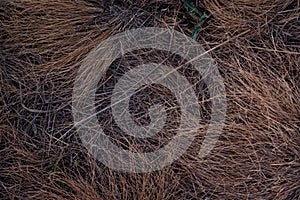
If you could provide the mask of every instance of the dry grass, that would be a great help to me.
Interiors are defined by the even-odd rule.
[[[174,28],[188,35],[192,33],[195,22],[186,12],[181,2],[161,0],[143,1],[108,1],[80,0],[76,1],[10,0],[1,0],[0,5],[0,145],[0,199],[208,199],[280,199],[291,200],[300,198],[300,61],[299,57],[300,33],[300,0],[274,0],[270,1],[236,0],[206,0],[196,5],[210,12],[212,16],[204,23],[197,41],[208,50],[214,48],[211,52],[225,81],[228,103],[228,110],[225,128],[216,146],[208,157],[201,159],[196,156],[202,140],[203,133],[199,133],[199,137],[185,155],[168,167],[156,172],[140,174],[123,173],[112,171],[94,159],[82,145],[73,125],[71,109],[72,86],[79,66],[87,54],[95,45],[114,34],[137,27],[154,26]],[[115,66],[124,71],[137,60],[122,58]],[[145,54],[143,58],[158,60],[162,59],[160,54],[149,55]],[[178,61],[174,58],[166,61],[171,64]],[[138,145],[136,141],[131,141],[131,145]]]

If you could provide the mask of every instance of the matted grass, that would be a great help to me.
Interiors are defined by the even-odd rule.
[[[217,63],[225,82],[228,104],[225,128],[215,148],[205,159],[198,158],[197,154],[205,131],[199,131],[199,135],[187,153],[168,167],[156,172],[140,174],[122,173],[111,170],[95,160],[82,145],[74,127],[71,106],[73,85],[77,70],[88,52],[100,42],[112,35],[134,28],[150,26],[173,28],[188,35],[192,35],[197,22],[186,10],[181,1],[154,0],[146,1],[108,1],[80,0],[76,1],[40,0],[1,0],[0,5],[0,173],[0,199],[280,199],[291,200],[300,198],[300,66],[299,49],[300,41],[299,0],[274,0],[266,1],[244,0],[206,0],[195,3],[198,9],[210,13],[210,17],[203,22],[196,40],[208,50]],[[134,60],[134,56],[128,55],[115,64],[115,68],[124,70],[139,60]],[[139,51],[140,58],[160,62],[164,57],[159,53],[143,54]],[[145,144],[157,146],[158,137],[151,141]],[[176,64],[179,60],[170,58],[167,63]],[[129,145],[140,145],[134,139]],[[105,123],[109,124],[110,118],[104,118]],[[149,91],[143,95],[150,95],[156,95]],[[161,97],[160,101],[167,101]]]

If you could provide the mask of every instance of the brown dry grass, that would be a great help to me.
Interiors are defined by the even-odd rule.
[[[93,158],[81,144],[72,123],[71,106],[72,85],[78,68],[82,60],[94,46],[111,35],[136,27],[155,26],[174,28],[187,34],[192,34],[194,22],[185,11],[181,2],[160,0],[144,1],[108,1],[80,0],[76,1],[10,0],[1,0],[0,5],[0,106],[0,199],[206,199],[300,199],[300,66],[299,51],[300,39],[300,4],[299,0],[277,0],[267,1],[239,0],[206,0],[196,5],[209,11],[213,15],[205,23],[201,32],[197,39],[207,50],[219,46],[210,52],[212,57],[216,60],[225,82],[228,101],[228,110],[225,129],[217,145],[208,157],[204,159],[197,158],[195,152],[201,142],[201,137],[185,155],[168,167],[156,172],[141,174],[120,173],[110,170]]]

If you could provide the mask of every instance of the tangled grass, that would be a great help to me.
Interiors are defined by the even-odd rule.
[[[196,21],[186,11],[181,1],[149,0],[131,1],[131,0],[94,1],[94,0],[3,0],[0,2],[0,199],[300,199],[300,0],[205,0],[194,5],[211,13],[211,17],[203,22],[200,33],[196,40],[208,50],[217,63],[225,83],[228,103],[225,129],[211,154],[204,159],[197,158],[197,150],[199,150],[205,130],[199,131],[199,135],[187,153],[171,165],[159,171],[149,173],[123,173],[111,170],[93,158],[82,145],[73,125],[73,118],[71,113],[72,90],[76,73],[82,61],[91,49],[100,42],[112,35],[137,27],[156,26],[174,29],[189,35],[193,33]],[[134,63],[138,63],[140,58],[160,62],[165,58],[158,52],[138,52],[136,55],[128,55],[114,63],[115,69],[123,73]],[[136,96],[137,101],[141,98],[140,95],[156,95],[157,101],[168,102],[170,100],[161,97],[161,92],[154,92],[150,89]],[[152,145],[156,148],[160,140],[156,138],[141,145],[133,139],[129,144],[144,148],[143,145]],[[99,116],[99,121],[111,127],[110,118],[105,115]],[[170,56],[166,64],[175,64],[179,62],[177,58]],[[137,103],[132,106],[145,111],[146,104]],[[111,134],[118,138],[118,132],[112,128]],[[115,81],[108,76],[108,81],[112,86]],[[176,108],[176,102],[170,103],[170,108]],[[106,91],[99,85],[99,91]],[[169,111],[176,115],[176,109]],[[193,73],[189,71],[191,78]]]

